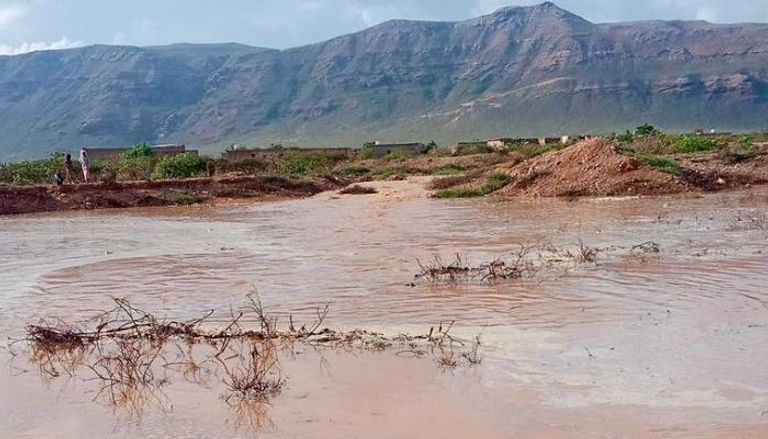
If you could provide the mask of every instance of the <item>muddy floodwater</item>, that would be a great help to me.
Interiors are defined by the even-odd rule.
[[[68,377],[44,378],[26,356],[0,349],[0,438],[149,437],[402,438],[767,438],[768,434],[768,193],[765,189],[697,196],[624,199],[439,201],[426,198],[418,181],[381,183],[379,195],[346,196],[325,193],[306,200],[207,207],[65,213],[1,218],[0,226],[0,329],[5,338],[23,337],[25,326],[47,316],[74,320],[111,307],[111,297],[120,297],[165,316],[182,319],[241,305],[246,295],[256,290],[266,308],[280,315],[311,316],[316,307],[331,303],[326,326],[345,329],[363,328],[389,334],[422,333],[443,321],[454,321],[455,336],[470,339],[480,334],[482,364],[443,369],[431,359],[399,355],[397,346],[382,353],[296,347],[279,360],[286,387],[269,405],[250,412],[224,403],[216,383],[198,385],[180,379],[166,385],[162,403],[149,405],[143,410],[123,410],[95,399],[91,382]],[[452,286],[412,282],[421,262],[458,254],[477,264],[513,255],[524,242],[547,242],[560,248],[576,248],[580,243],[600,249],[596,263],[543,271],[533,279],[488,285],[474,282]],[[633,256],[633,245],[654,242],[659,251]]]

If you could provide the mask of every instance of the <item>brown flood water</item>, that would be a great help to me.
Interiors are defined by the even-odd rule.
[[[270,311],[308,317],[318,305],[331,302],[328,327],[366,328],[390,334],[423,332],[440,321],[455,320],[455,334],[466,337],[482,334],[482,365],[441,371],[433,362],[384,353],[341,352],[300,348],[280,361],[288,386],[262,416],[235,411],[222,401],[216,384],[209,389],[180,381],[168,385],[166,403],[136,415],[93,401],[93,386],[78,380],[45,381],[25,359],[0,350],[3,368],[0,374],[0,437],[132,437],[419,438],[512,437],[535,438],[763,438],[768,437],[768,374],[762,361],[768,357],[768,232],[759,221],[748,226],[737,218],[766,217],[768,189],[683,198],[497,201],[492,200],[440,201],[425,198],[417,181],[382,183],[380,195],[339,197],[326,193],[307,200],[210,208],[104,211],[0,218],[0,328],[7,337],[20,337],[25,326],[47,315],[73,320],[111,307],[111,296],[128,298],[137,306],[179,319],[239,306],[254,288]],[[407,286],[418,269],[416,261],[459,253],[478,263],[513,254],[520,242],[549,241],[560,247],[574,247],[578,241],[603,249],[597,264],[564,273],[544,272],[538,281],[453,287]],[[660,257],[641,261],[626,256],[633,245],[648,241],[659,243]]]

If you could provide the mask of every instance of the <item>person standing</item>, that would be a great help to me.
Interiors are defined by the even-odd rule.
[[[76,173],[74,165],[72,161],[71,154],[66,154],[65,161],[65,172],[66,182],[69,184],[74,184],[78,182],[79,178]]]
[[[79,160],[81,164],[83,172],[84,182],[87,183],[89,182],[90,168],[90,160],[86,148],[82,148],[80,151]]]

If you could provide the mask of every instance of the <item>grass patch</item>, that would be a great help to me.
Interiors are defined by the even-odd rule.
[[[710,138],[691,136],[684,135],[672,139],[671,144],[672,151],[675,153],[681,153],[685,154],[707,152],[718,149],[720,146],[719,142],[714,139]]]
[[[721,150],[720,153],[720,158],[728,164],[735,164],[744,162],[752,159],[758,156],[759,152],[755,144],[755,137],[746,135],[748,136],[741,136],[736,143],[728,145],[728,147]]]
[[[567,146],[566,145],[557,143],[559,144],[539,145],[525,145],[518,148],[513,149],[512,151],[517,153],[523,157],[523,159],[528,159],[537,157],[545,154],[563,149]]]
[[[439,190],[433,197],[445,199],[468,198],[472,198],[485,196],[497,191],[510,184],[511,182],[511,177],[502,173],[495,173],[488,176],[486,181],[480,189],[476,189],[464,187],[450,187],[446,189]]]
[[[340,174],[351,177],[361,177],[370,174],[371,170],[369,168],[361,167],[349,167],[339,171]]]
[[[458,174],[464,171],[464,168],[458,165],[452,164],[447,165],[432,170],[430,175],[441,176],[450,176]]]
[[[478,143],[464,144],[459,147],[454,151],[447,151],[450,153],[445,155],[459,156],[463,156],[481,154],[485,154],[492,153],[494,150],[488,146],[486,142],[476,142]]]
[[[503,188],[511,183],[511,177],[506,174],[500,173],[494,173],[487,178],[486,183],[482,186],[481,191],[483,195],[487,195],[497,191]]]
[[[174,204],[182,206],[188,206],[196,204],[200,202],[200,200],[197,196],[188,194],[182,194],[174,197]]]
[[[416,154],[414,152],[403,150],[397,150],[389,153],[385,155],[382,159],[391,161],[396,160],[405,160],[413,158]]]
[[[641,154],[634,154],[633,157],[644,165],[658,170],[667,173],[678,176],[682,175],[683,169],[679,163],[673,160],[651,155]]]
[[[440,190],[433,196],[436,198],[447,199],[470,198],[481,197],[484,195],[480,190],[468,188],[450,188],[448,189]]]
[[[187,179],[200,176],[205,169],[205,162],[202,158],[195,154],[186,153],[177,155],[162,157],[156,164],[152,173],[152,180],[179,179]]]
[[[276,159],[274,165],[276,172],[280,175],[299,176],[303,176],[324,174],[330,172],[338,159],[330,156],[326,154],[300,151],[292,151],[279,155]]]
[[[429,189],[434,190],[442,190],[447,189],[461,185],[469,183],[473,177],[466,175],[457,175],[455,176],[450,176],[441,178],[437,178],[433,180],[429,183]]]
[[[46,159],[38,160],[33,160],[11,163],[0,164],[0,179],[4,184],[16,185],[51,184],[55,173],[64,171],[64,156],[61,154],[53,154]]]

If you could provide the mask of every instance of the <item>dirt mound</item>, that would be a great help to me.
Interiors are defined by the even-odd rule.
[[[509,196],[539,196],[543,197],[647,195],[676,193],[692,190],[690,186],[675,176],[644,166],[636,160],[622,155],[617,152],[615,143],[605,139],[591,139],[579,143],[563,150],[543,155],[511,167],[503,167],[499,170],[508,174],[513,181],[498,194]]]

